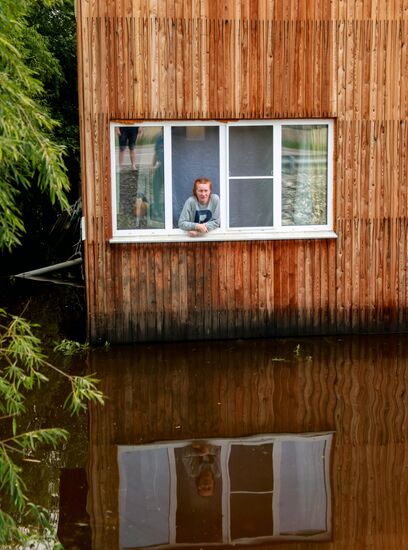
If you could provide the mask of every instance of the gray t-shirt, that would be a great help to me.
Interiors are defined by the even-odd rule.
[[[219,196],[215,194],[211,194],[208,204],[204,206],[200,204],[196,197],[192,196],[187,199],[184,205],[178,221],[178,227],[183,230],[188,231],[195,230],[196,224],[202,223],[206,224],[208,231],[218,228],[220,225]]]
[[[186,472],[189,477],[196,477],[200,475],[203,470],[209,470],[213,473],[215,478],[221,477],[220,464],[220,455],[221,447],[208,444],[201,447],[189,445],[182,449],[182,459]]]

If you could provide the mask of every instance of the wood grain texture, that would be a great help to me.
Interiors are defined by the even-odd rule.
[[[261,0],[247,2],[196,0],[182,1],[124,0],[120,1],[77,1],[83,200],[87,229],[85,253],[90,336],[91,340],[132,341],[189,338],[204,338],[358,331],[407,330],[408,90],[408,0],[342,1],[315,0],[308,2]],[[120,121],[214,119],[275,119],[326,117],[335,118],[335,225],[338,241],[272,241],[199,244],[108,244],[111,233],[111,194],[109,122]]]
[[[408,348],[404,336],[360,337],[258,340],[226,342],[167,344],[148,346],[116,347],[107,354],[92,354],[90,367],[101,379],[101,388],[109,398],[105,406],[90,405],[89,497],[88,508],[94,529],[94,549],[118,548],[118,480],[116,445],[135,445],[159,441],[238,437],[266,433],[293,433],[335,431],[331,475],[333,540],[329,542],[277,543],[264,548],[288,550],[347,550],[351,549],[394,550],[405,548],[408,535],[406,521],[408,510],[407,446],[408,414],[406,395],[408,379]],[[298,344],[301,350],[298,357],[294,352]]]

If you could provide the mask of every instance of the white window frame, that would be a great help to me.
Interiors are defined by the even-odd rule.
[[[205,543],[206,546],[225,544],[257,544],[288,541],[307,542],[328,541],[332,534],[332,508],[330,467],[331,463],[331,452],[334,432],[315,432],[317,433],[281,434],[263,434],[241,438],[231,439],[209,439],[205,442],[220,448],[220,465],[222,484],[221,502],[222,506],[222,540],[215,543]],[[305,536],[300,533],[281,533],[280,500],[285,494],[281,481],[283,467],[281,457],[283,442],[294,442],[306,441],[313,442],[320,441],[324,443],[324,450],[321,459],[321,468],[320,473],[324,476],[325,500],[325,512],[326,530]],[[237,538],[233,539],[231,533],[231,516],[230,495],[249,491],[231,490],[231,480],[229,466],[229,459],[232,445],[245,445],[256,446],[266,444],[272,444],[271,469],[273,476],[273,486],[272,491],[265,491],[272,495],[271,502],[270,516],[273,527],[273,533],[269,535]],[[175,450],[184,447],[189,444],[203,442],[202,440],[186,440],[140,445],[117,445],[117,458],[119,474],[119,518],[125,518],[125,500],[128,480],[126,471],[123,466],[122,456],[126,453],[137,453],[150,450],[166,449],[167,453],[170,482],[169,487],[169,507],[168,526],[169,540],[150,548],[187,548],[202,547],[204,543],[177,543],[177,528],[176,521],[177,499],[177,473],[175,455]],[[124,527],[122,523],[119,527],[119,538]],[[259,491],[252,494],[261,494]]]
[[[334,228],[334,121],[330,119],[290,119],[286,120],[251,120],[226,122],[212,121],[169,121],[137,122],[130,124],[112,122],[110,126],[111,161],[112,237],[110,243],[153,242],[192,242],[215,241],[314,239],[337,238]],[[172,163],[171,128],[176,126],[217,126],[219,130],[220,227],[199,237],[192,238],[184,231],[172,227]],[[115,146],[115,128],[125,125],[143,127],[163,127],[164,155],[164,183],[165,229],[117,229],[116,153]],[[282,127],[290,125],[326,125],[328,129],[327,182],[327,223],[323,225],[307,225],[281,226],[281,192],[282,188],[281,167],[281,143]],[[235,126],[273,126],[273,218],[275,223],[273,227],[228,228],[229,182],[228,168],[229,158],[228,128]]]

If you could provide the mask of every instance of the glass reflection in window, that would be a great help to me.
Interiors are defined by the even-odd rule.
[[[120,126],[115,128],[116,140],[115,144],[116,156],[116,183],[117,229],[157,229],[164,228],[164,160],[163,127]]]
[[[282,225],[286,226],[297,225],[323,225],[327,223],[327,184],[328,162],[328,125],[307,125],[290,125],[282,127]]]

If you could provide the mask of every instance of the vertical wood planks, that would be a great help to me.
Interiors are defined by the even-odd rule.
[[[408,301],[407,254],[408,174],[408,45],[408,12],[406,0],[353,0],[308,2],[261,0],[246,2],[198,0],[181,1],[133,0],[77,2],[79,82],[81,119],[83,204],[87,225],[85,256],[90,333],[93,339],[108,337],[114,341],[264,335],[357,330],[406,330]],[[166,244],[111,244],[111,189],[109,127],[110,120],[270,119],[334,117],[336,124],[335,228],[339,239],[328,242],[315,240]]]

